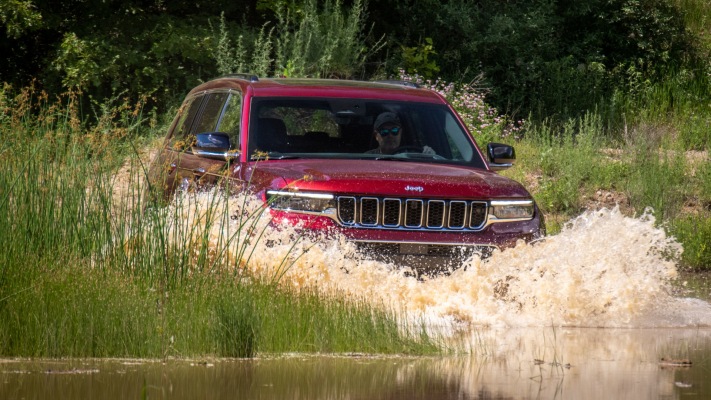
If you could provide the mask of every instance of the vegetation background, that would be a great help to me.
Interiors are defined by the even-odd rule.
[[[4,0],[0,6],[1,36],[0,81],[12,88],[32,86],[53,96],[69,91],[80,93],[81,119],[90,125],[118,100],[141,101],[144,112],[153,116],[153,121],[165,121],[190,87],[213,77],[234,72],[250,72],[265,76],[320,77],[349,79],[400,78],[417,80],[446,95],[464,116],[479,141],[502,140],[517,141],[522,166],[510,173],[530,186],[548,216],[550,232],[555,233],[565,220],[594,205],[620,206],[631,215],[652,207],[659,221],[686,244],[685,265],[707,269],[711,264],[711,191],[708,150],[711,139],[711,3],[704,0],[556,0],[517,1],[413,0],[396,2],[380,0],[238,0],[188,1],[140,0],[89,2],[78,0]],[[157,134],[148,128],[138,135]]]
[[[88,2],[81,0],[1,0],[0,5],[0,52],[0,81],[18,89],[30,85],[53,96],[69,91],[80,94],[81,117],[90,125],[118,101],[141,102],[145,114],[163,123],[190,87],[218,75],[246,71],[265,76],[316,77],[352,79],[395,78],[413,79],[445,94],[465,118],[478,141],[517,141],[523,166],[510,173],[530,186],[549,218],[549,230],[555,234],[562,222],[594,204],[619,205],[631,215],[652,206],[660,223],[686,243],[685,265],[707,269],[711,264],[711,189],[708,150],[711,139],[711,3],[704,0],[550,0],[520,1],[410,0],[397,2],[380,0],[239,0],[187,1],[141,0]],[[138,135],[162,134],[159,130],[146,129]]]
[[[658,223],[683,243],[682,266],[698,270],[711,269],[711,165],[708,154],[711,143],[711,3],[706,0],[478,0],[369,0],[171,0],[0,0],[0,161],[4,166],[0,179],[0,354],[40,356],[154,356],[208,354],[251,357],[258,351],[327,351],[434,352],[438,348],[427,335],[403,337],[390,310],[376,310],[358,300],[333,303],[317,292],[291,293],[268,282],[246,289],[241,280],[214,272],[227,261],[213,259],[199,235],[176,247],[165,242],[166,219],[147,223],[129,208],[113,208],[112,193],[116,170],[148,140],[161,136],[184,94],[198,83],[229,72],[250,72],[265,76],[414,80],[448,97],[480,143],[503,141],[516,145],[520,165],[504,172],[528,186],[546,215],[549,233],[555,234],[567,220],[588,209],[619,206],[628,216],[640,215],[650,206]],[[133,229],[153,229],[152,240],[125,235]]]

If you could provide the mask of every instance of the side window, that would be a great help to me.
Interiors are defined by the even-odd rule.
[[[232,92],[227,100],[221,119],[216,130],[222,132],[229,134],[232,148],[239,148],[240,138],[240,132],[241,114],[242,110],[241,105],[242,101],[240,93],[236,92]]]
[[[175,129],[174,134],[171,140],[171,148],[178,150],[183,150],[191,146],[192,142],[189,138],[190,131],[203,99],[204,97],[200,96],[189,100],[182,105],[179,111],[180,117]]]
[[[222,113],[223,106],[228,96],[228,93],[214,93],[207,96],[206,103],[202,112],[202,115],[197,124],[194,128],[191,133],[196,134],[206,132],[213,132],[217,126],[217,124]]]
[[[192,124],[198,112],[202,99],[202,97],[198,97],[191,100],[182,106],[180,111],[182,114],[178,123],[176,127],[176,132],[174,136],[180,138],[186,136],[189,132]]]

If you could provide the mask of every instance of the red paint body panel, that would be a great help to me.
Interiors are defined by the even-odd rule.
[[[311,159],[313,160],[285,160],[263,161],[256,166],[254,174],[261,181],[282,178],[293,188],[303,190],[357,195],[366,193],[377,196],[403,196],[427,198],[476,199],[508,198],[506,199],[530,198],[529,194],[519,183],[489,171],[453,165],[437,165],[400,161],[379,161]],[[408,186],[419,186],[424,190],[415,192],[406,190]]]

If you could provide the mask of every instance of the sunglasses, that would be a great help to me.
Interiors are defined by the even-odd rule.
[[[399,127],[392,127],[394,128],[386,129],[382,129],[377,132],[383,137],[385,137],[391,134],[394,136],[397,136],[400,132],[401,128]]]

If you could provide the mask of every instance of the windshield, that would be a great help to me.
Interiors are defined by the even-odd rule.
[[[255,98],[252,102],[249,149],[251,159],[308,158],[390,159],[394,160],[464,164],[480,168],[486,168],[470,137],[447,106],[437,104],[355,99],[313,99]]]

